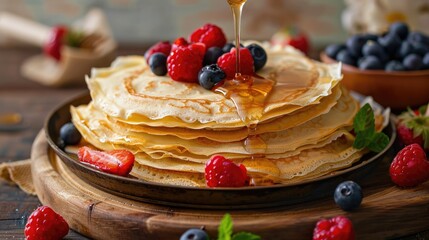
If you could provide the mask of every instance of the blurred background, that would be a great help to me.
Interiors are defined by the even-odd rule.
[[[90,9],[94,7],[101,8],[106,14],[115,38],[119,43],[128,44],[147,44],[162,40],[172,40],[179,36],[187,36],[196,28],[208,22],[216,24],[223,28],[228,37],[232,39],[233,29],[231,12],[225,0],[79,0],[0,0],[0,11],[7,11],[52,26],[58,24],[69,24],[81,17]],[[345,7],[344,0],[249,0],[244,8],[243,27],[243,39],[267,40],[282,27],[293,25],[308,32],[315,46],[323,45],[333,41],[340,41],[345,39],[346,33],[341,24],[341,14]],[[11,41],[0,35],[0,44],[15,44],[17,41]]]

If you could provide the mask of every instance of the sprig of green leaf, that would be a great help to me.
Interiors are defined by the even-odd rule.
[[[218,228],[218,240],[261,240],[260,236],[251,233],[245,232],[241,232],[234,234],[233,233],[233,222],[231,217],[229,213],[226,213],[223,217],[220,224]]]
[[[353,147],[357,149],[362,149],[366,147],[370,150],[374,152],[381,152],[388,145],[389,141],[389,137],[382,132],[376,132],[375,127],[375,120],[374,113],[370,105],[367,103],[359,110],[354,119],[353,126],[356,137],[354,142]]]

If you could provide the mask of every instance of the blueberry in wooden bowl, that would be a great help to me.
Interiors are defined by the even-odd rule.
[[[366,34],[361,34],[352,36],[347,40],[345,44],[330,44],[320,55],[321,60],[326,63],[342,62],[342,69],[344,77],[342,83],[348,88],[365,95],[371,96],[382,105],[397,109],[421,105],[429,102],[429,36],[419,32],[411,32],[406,24],[398,22],[391,25],[388,31],[382,35]]]

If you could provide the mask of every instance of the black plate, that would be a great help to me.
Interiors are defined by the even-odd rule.
[[[73,173],[92,185],[107,192],[124,197],[150,203],[179,207],[183,207],[211,209],[244,209],[270,207],[295,204],[305,201],[313,200],[332,195],[336,186],[344,180],[353,180],[360,183],[371,174],[374,167],[392,146],[397,134],[392,120],[384,131],[390,138],[389,144],[382,152],[375,154],[367,154],[359,161],[349,168],[334,172],[328,175],[298,183],[267,186],[236,188],[211,188],[185,187],[149,182],[129,177],[123,177],[105,173],[75,160],[58,146],[59,131],[62,125],[70,121],[70,105],[76,106],[90,102],[90,95],[84,94],[60,106],[50,114],[45,124],[46,137],[51,147]]]

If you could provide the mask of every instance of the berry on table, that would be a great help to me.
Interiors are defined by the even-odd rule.
[[[78,157],[81,162],[84,162],[89,164],[104,172],[115,174],[121,176],[127,176],[131,170],[133,166],[135,159],[134,155],[130,151],[126,150],[114,150],[106,152],[102,151],[94,150],[85,146],[78,149]]]
[[[429,163],[427,159],[426,155],[423,149],[420,145],[414,143],[403,148],[395,157],[390,167],[390,176],[393,182],[397,185],[401,187],[409,187],[416,186],[428,180],[429,178]]]
[[[370,55],[362,58],[359,62],[358,66],[360,69],[367,70],[372,70],[383,69],[384,67],[381,61],[375,56]]]
[[[211,65],[212,64],[216,64],[219,57],[224,54],[223,50],[219,47],[211,47],[206,51],[203,62],[203,66]]]
[[[267,61],[267,56],[266,52],[262,47],[257,44],[251,44],[246,47],[248,49],[249,49],[254,61],[254,67],[255,71],[257,71],[263,68],[265,65]]]
[[[180,240],[209,240],[209,237],[205,231],[200,229],[190,229],[181,235]]]
[[[57,240],[61,239],[67,235],[69,231],[69,227],[67,223],[62,216],[53,211],[50,207],[46,206],[41,206],[31,213],[25,226],[24,234],[27,240]]]
[[[404,67],[408,70],[419,70],[423,67],[423,63],[422,59],[419,55],[415,54],[410,54],[404,58],[402,64],[403,62]]]
[[[167,63],[168,73],[172,79],[176,81],[187,82],[197,82],[198,78],[198,74],[202,66],[204,54],[205,52],[204,45],[200,44],[192,44],[184,47],[180,47],[173,49],[167,59]]]
[[[236,71],[236,48],[234,48],[228,53],[223,54],[219,59],[218,58],[217,64],[226,74],[227,75],[227,79],[233,79],[235,75]],[[240,73],[243,75],[250,75],[250,76],[254,74],[254,61],[249,49],[245,48],[240,48]]]
[[[318,221],[315,228],[313,232],[313,240],[355,240],[355,235],[352,223],[349,219],[343,216],[338,216],[330,219],[323,219]]]
[[[336,59],[338,61],[348,65],[356,66],[356,59],[347,49],[343,49],[337,54]]]
[[[57,27],[53,27],[50,33],[49,39],[44,46],[43,50],[46,55],[53,58],[58,61],[61,59],[61,48],[63,44],[65,37],[67,33],[67,28],[64,26],[55,26]]]
[[[326,55],[333,59],[336,59],[338,53],[342,50],[346,49],[346,48],[345,44],[330,44],[332,45],[328,45],[325,50]]]
[[[385,71],[404,71],[406,70],[402,63],[398,61],[394,60],[392,60],[387,63],[385,67]]]
[[[205,170],[205,174],[206,182],[208,187],[242,187],[248,185],[248,180],[247,171],[244,165],[238,165],[231,161],[219,155],[215,155],[206,163]]]
[[[144,59],[145,58],[148,63],[150,58],[154,53],[162,53],[167,56],[169,55],[172,48],[172,45],[167,41],[162,41],[164,42],[159,42],[154,45],[147,50],[144,55]]]
[[[334,194],[334,200],[337,205],[342,209],[346,211],[351,211],[359,207],[362,201],[363,196],[361,188],[358,184],[352,181],[347,181],[340,183],[336,188]]]
[[[60,128],[60,138],[64,143],[66,145],[74,145],[79,143],[82,137],[81,133],[78,131],[72,122],[69,122],[65,124]]]
[[[406,39],[409,33],[409,29],[407,25],[405,23],[401,22],[396,22],[392,24],[391,24],[389,28],[389,32],[392,33],[396,34],[402,40]]]
[[[215,64],[214,64],[203,67],[198,74],[198,81],[200,85],[204,88],[209,90],[211,89],[217,84],[226,78],[226,74],[225,73],[220,67]]]
[[[159,76],[163,76],[167,74],[167,56],[164,54],[159,52],[152,55],[149,59],[149,66],[151,70],[155,75]]]
[[[358,57],[362,56],[362,48],[366,42],[366,39],[361,35],[354,35],[347,40],[346,45],[349,51],[354,57]]]
[[[200,28],[196,29],[189,37],[189,41],[193,43],[203,43],[205,44],[207,48],[214,47],[222,47],[225,45],[226,41],[226,37],[224,33],[221,28],[215,25],[211,24],[206,24]]]

